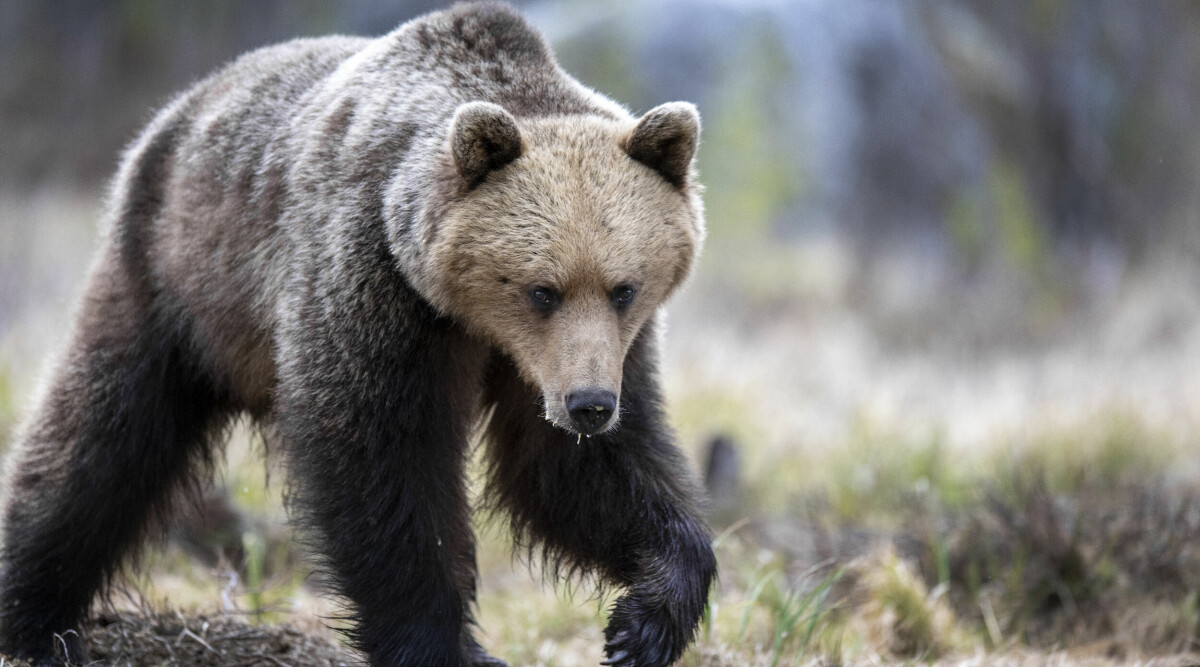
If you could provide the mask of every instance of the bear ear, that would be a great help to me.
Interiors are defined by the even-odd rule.
[[[487,102],[476,101],[463,104],[456,109],[450,131],[452,157],[457,171],[472,187],[483,181],[487,174],[508,164],[521,155],[521,136],[514,117],[499,105]]]
[[[686,183],[691,163],[698,145],[700,130],[700,116],[695,106],[687,102],[673,102],[658,106],[644,115],[625,142],[625,151],[634,159],[657,171],[674,186],[681,187]]]

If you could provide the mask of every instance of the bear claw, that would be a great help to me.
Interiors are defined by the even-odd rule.
[[[610,656],[608,660],[602,661],[601,665],[615,666],[623,663],[628,656],[627,650],[618,650]]]

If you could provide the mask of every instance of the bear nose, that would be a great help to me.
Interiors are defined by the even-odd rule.
[[[607,425],[616,408],[617,398],[614,393],[603,389],[595,388],[586,388],[569,393],[565,398],[566,408],[573,422],[581,434],[590,435],[600,432]]]

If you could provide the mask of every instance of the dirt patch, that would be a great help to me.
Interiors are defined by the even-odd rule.
[[[99,615],[86,632],[92,663],[122,667],[156,666],[189,667],[346,667],[363,664],[360,656],[332,640],[309,633],[290,625],[252,625],[239,618],[230,616],[186,616],[179,614],[140,615],[121,613]],[[24,667],[24,663],[8,660],[7,666]]]

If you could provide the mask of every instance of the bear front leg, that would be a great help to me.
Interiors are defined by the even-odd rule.
[[[467,625],[474,567],[464,471],[468,430],[476,414],[483,354],[445,319],[441,319],[388,273],[349,282],[365,289],[294,305],[279,344],[281,386],[277,400],[278,431],[291,463],[294,509],[313,534],[325,572],[350,602],[355,627],[346,634],[375,666],[463,667],[470,664]]]
[[[549,425],[538,413],[538,392],[521,380],[510,359],[497,354],[490,365],[485,382],[485,401],[496,406],[487,430],[491,501],[509,512],[517,539],[542,541],[561,566],[593,570],[626,589],[612,608],[606,635],[607,664],[629,667],[668,666],[677,660],[695,636],[717,568],[708,533],[698,515],[698,490],[664,422],[656,374],[651,323],[638,336],[625,360],[619,425],[608,433],[583,439]]]

